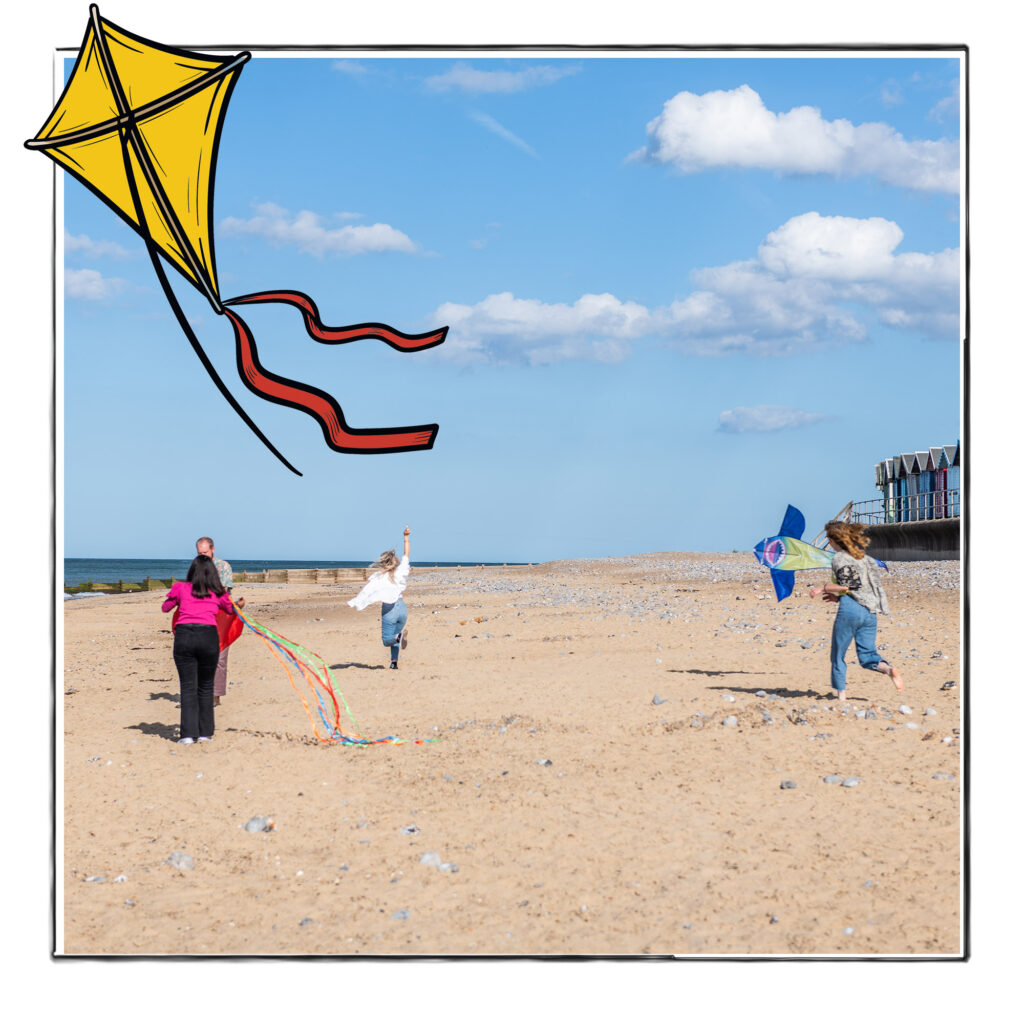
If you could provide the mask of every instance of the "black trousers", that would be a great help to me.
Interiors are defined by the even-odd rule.
[[[219,652],[218,632],[216,626],[208,625],[187,624],[177,626],[174,639],[173,656],[179,675],[180,687],[180,738],[197,738],[201,736],[212,736],[214,732],[213,690]]]

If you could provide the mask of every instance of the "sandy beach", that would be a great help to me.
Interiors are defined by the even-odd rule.
[[[300,699],[263,643],[249,631],[231,648],[228,693],[217,711],[214,743],[178,746],[178,684],[161,593],[66,600],[58,717],[58,827],[58,949],[69,954],[450,955],[960,955],[962,943],[960,585],[958,562],[895,564],[885,582],[893,615],[879,620],[879,648],[902,669],[907,686],[898,696],[888,678],[850,664],[848,702],[829,700],[828,649],[833,609],[805,593],[824,573],[799,573],[793,597],[777,604],[767,573],[747,555],[667,553],[509,568],[414,570],[407,592],[410,642],[398,672],[387,671],[377,609],[358,612],[344,605],[358,585],[243,584],[247,615],[324,656],[364,735],[437,740],[357,749],[317,743]],[[249,833],[245,824],[261,814],[273,829]]]

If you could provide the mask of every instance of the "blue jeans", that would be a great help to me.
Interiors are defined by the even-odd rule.
[[[845,656],[851,641],[855,641],[858,660],[864,669],[876,670],[883,661],[876,648],[877,616],[870,612],[848,595],[843,595],[840,600],[833,626],[831,644],[831,684],[833,689],[843,691],[846,687],[846,669]]]
[[[399,636],[406,623],[408,614],[403,598],[394,603],[382,603],[381,610],[382,636],[382,644],[391,648],[391,660],[397,663],[400,647]]]

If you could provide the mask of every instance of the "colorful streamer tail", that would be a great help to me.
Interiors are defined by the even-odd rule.
[[[425,740],[419,739],[408,741],[392,735],[374,739],[363,736],[348,704],[338,688],[331,668],[321,656],[245,616],[235,605],[238,617],[247,627],[263,640],[268,649],[285,670],[291,685],[300,698],[315,736],[320,743],[348,746],[367,746],[383,744],[401,745],[407,742],[418,744],[436,741],[436,737]],[[296,669],[311,696],[311,702],[297,683],[291,668]],[[343,731],[341,716],[342,707],[355,731]]]

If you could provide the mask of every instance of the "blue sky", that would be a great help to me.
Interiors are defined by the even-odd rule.
[[[960,435],[960,62],[949,55],[896,57],[445,55],[428,58],[362,53],[283,59],[257,53],[240,76],[228,112],[217,166],[215,235],[222,296],[288,287],[308,292],[329,324],[383,321],[410,332],[450,325],[449,341],[428,353],[400,354],[373,340],[335,348],[314,344],[288,309],[258,306],[245,312],[267,368],[333,393],[355,427],[440,423],[434,450],[383,456],[339,455],[327,449],[312,418],[256,399],[237,379],[230,326],[175,274],[173,284],[209,355],[252,418],[304,476],[294,477],[265,450],[215,390],[175,324],[138,238],[77,182],[65,179],[64,526],[66,556],[175,556],[207,532],[227,555],[254,558],[370,558],[412,525],[416,558],[540,560],[662,550],[744,550],[775,529],[789,501],[805,511],[811,536],[847,501],[874,497],[873,464],[896,452],[955,442]],[[145,507],[107,500],[127,487],[149,497]]]

